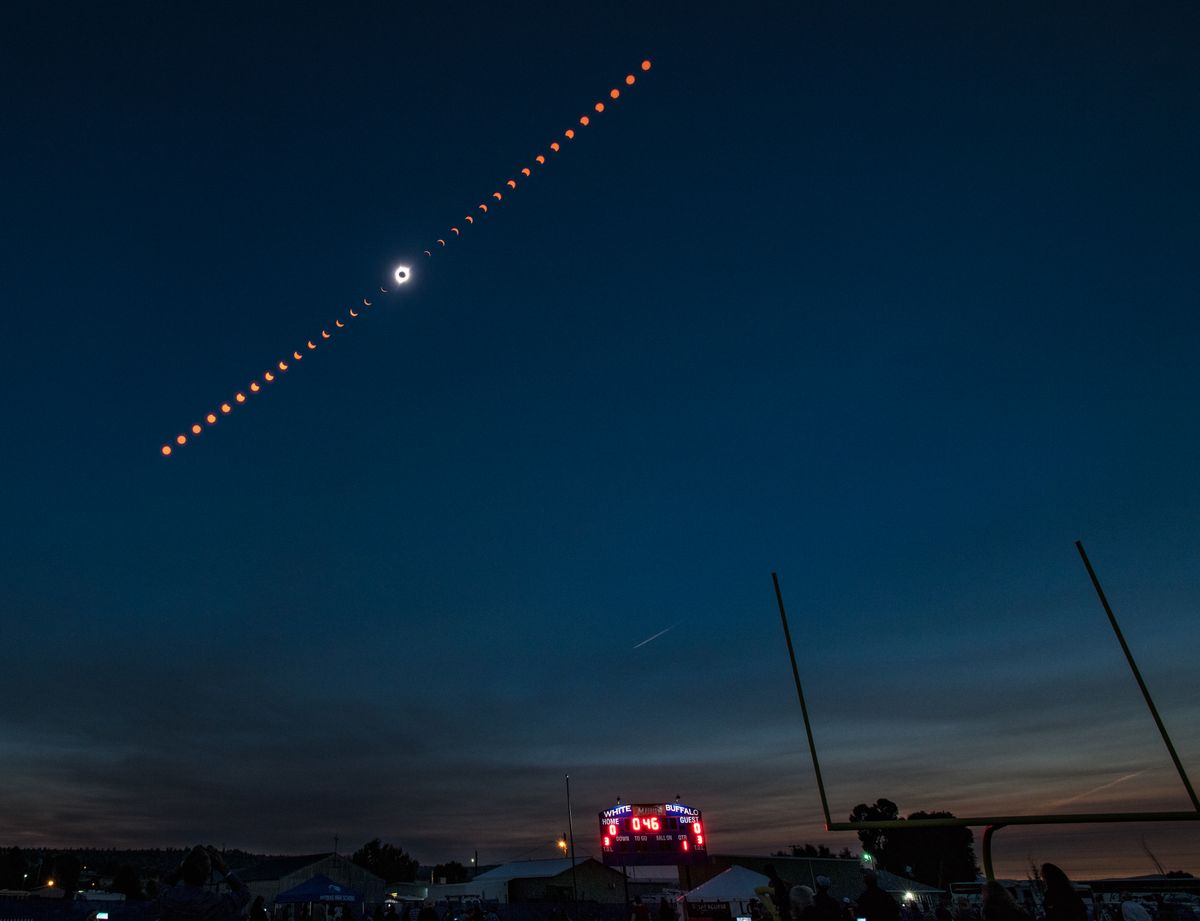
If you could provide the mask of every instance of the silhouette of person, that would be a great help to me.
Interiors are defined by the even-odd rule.
[[[763,873],[768,877],[768,881],[777,916],[779,921],[792,921],[790,913],[790,892],[791,886],[779,876],[773,864],[766,864],[763,869]]]
[[[813,897],[813,906],[811,913],[813,921],[839,921],[842,917],[841,905],[828,893],[832,885],[830,878],[824,875],[820,875],[815,878],[816,891]]]
[[[985,884],[982,891],[982,921],[1030,921],[1029,917],[1022,908],[1018,906],[1004,886],[995,880],[988,880]]]
[[[250,891],[229,869],[221,855],[214,848],[197,845],[185,857],[180,866],[163,880],[165,885],[158,896],[160,921],[239,921],[250,899]],[[220,873],[229,887],[229,892],[220,893],[204,888],[215,868]]]
[[[264,897],[260,895],[256,897],[252,903],[248,913],[248,921],[268,921],[268,914],[265,905]]]
[[[879,887],[877,874],[874,870],[867,868],[862,870],[862,876],[865,888],[857,900],[857,912],[859,917],[863,917],[868,921],[898,921],[899,915],[899,906],[893,897]]]
[[[1051,863],[1044,863],[1041,868],[1041,875],[1045,887],[1044,900],[1044,921],[1088,921],[1088,913],[1081,896],[1075,891],[1071,882],[1063,870]]]
[[[808,885],[796,885],[789,890],[789,904],[792,921],[812,921],[811,914],[814,902],[814,893]]]

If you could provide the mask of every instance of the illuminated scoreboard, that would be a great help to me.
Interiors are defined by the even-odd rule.
[[[663,804],[628,804],[615,806],[599,814],[601,846],[604,865],[611,866],[668,865],[703,863],[707,860],[706,833],[699,810],[676,802]]]

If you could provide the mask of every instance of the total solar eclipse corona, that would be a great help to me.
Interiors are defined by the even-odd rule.
[[[537,171],[549,168],[548,161],[565,149],[565,142],[572,143],[602,113],[609,110],[624,91],[615,87],[606,92],[608,103],[596,102],[590,109],[591,114],[581,116],[576,125],[568,129],[537,151],[536,147],[527,154],[530,158],[495,183],[506,192],[494,191],[485,196],[485,201],[473,206],[469,203],[479,199],[467,199],[467,207],[471,212],[462,217],[461,222],[449,227],[445,237],[436,237],[434,244],[421,251],[426,259],[445,248],[458,246],[458,241],[471,235],[465,231],[491,219],[489,209],[507,208],[510,194],[526,181],[532,181]],[[250,393],[259,394],[268,390],[265,385],[280,379],[274,369],[281,374],[296,366],[285,359],[298,362],[305,356],[297,348],[261,376],[262,384],[255,378],[246,385]],[[335,331],[347,328],[349,320],[360,318],[360,312],[353,307],[341,305],[333,326]],[[161,455],[170,457],[175,450],[191,441],[187,435],[179,434],[160,447]],[[392,279],[398,285],[406,285],[413,275],[410,265],[402,264],[393,268]],[[317,336],[303,340],[305,353],[317,350]],[[334,335],[327,327],[321,330],[322,351]],[[632,87],[639,78],[634,72],[624,76],[625,88]],[[189,425],[194,437],[206,430],[193,420]],[[227,401],[219,404],[222,415],[230,413],[234,405]],[[353,299],[364,308],[371,308],[374,302],[368,298]],[[237,405],[247,401],[244,391],[238,391],[233,399]],[[651,62],[643,59],[639,69],[644,73],[651,69]],[[210,411],[205,417],[209,425],[213,425],[218,417]],[[380,294],[387,294],[389,290],[379,287]]]

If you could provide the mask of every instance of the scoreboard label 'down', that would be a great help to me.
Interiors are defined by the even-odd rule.
[[[659,804],[625,804],[612,807],[599,814],[600,834],[603,863],[608,866],[675,865],[703,863],[707,860],[706,836],[700,810],[680,803]]]

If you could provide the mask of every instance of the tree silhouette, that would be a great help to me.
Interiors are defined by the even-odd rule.
[[[414,881],[420,863],[410,856],[402,849],[390,844],[383,844],[379,838],[374,838],[352,854],[351,861],[355,864],[382,878],[389,883]]]
[[[973,847],[973,832],[967,827],[923,828],[902,828],[892,829],[860,829],[858,834],[865,851],[871,854],[878,865],[893,873],[944,889],[952,882],[974,881],[979,872]],[[854,808],[849,820],[856,822],[891,821],[899,818],[898,807],[892,801],[881,798],[872,805],[861,803]],[[926,812],[920,811],[909,815],[908,820],[931,818],[953,818],[953,813],[942,811]]]

